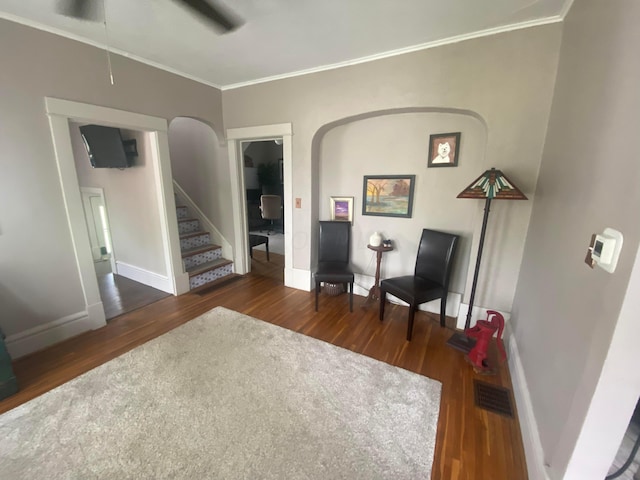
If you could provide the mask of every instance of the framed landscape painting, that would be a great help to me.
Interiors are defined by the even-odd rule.
[[[345,221],[353,223],[353,207],[354,197],[334,197],[330,197],[331,203],[331,211],[330,220],[335,221]]]
[[[415,175],[372,175],[368,176],[364,176],[363,193],[363,215],[369,215],[410,218],[412,214],[413,199],[415,182]]]

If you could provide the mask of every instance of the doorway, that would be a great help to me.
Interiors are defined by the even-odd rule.
[[[103,188],[80,187],[86,223],[100,296],[104,308],[105,318],[107,322],[115,317],[150,304],[170,295],[170,294],[139,282],[117,274],[116,254],[113,250],[107,205]]]
[[[69,122],[84,123],[98,122],[105,125],[129,128],[147,132],[152,149],[152,156],[154,175],[153,181],[157,188],[156,200],[154,210],[158,210],[160,222],[159,234],[162,247],[163,275],[156,275],[175,295],[189,291],[188,278],[182,271],[175,204],[171,193],[172,185],[167,137],[167,123],[164,119],[93,105],[46,97],[45,105],[50,127],[67,216],[76,256],[76,261],[84,298],[85,312],[77,324],[74,334],[104,326],[106,322],[103,305],[100,297],[86,225],[73,153]]]
[[[245,203],[247,214],[249,241],[250,270],[254,273],[274,279],[280,283],[284,283],[284,227],[285,222],[284,211],[284,180],[283,141],[281,137],[271,140],[245,141],[241,142],[244,163]]]
[[[243,147],[248,143],[267,141],[267,142],[282,141],[282,193],[284,260],[284,284],[291,287],[298,288],[296,274],[293,264],[292,234],[295,220],[293,216],[292,181],[292,129],[291,124],[278,124],[256,127],[228,129],[227,134],[229,154],[231,185],[234,219],[234,262],[237,273],[245,274],[251,270],[251,263],[249,233],[249,221],[247,207],[247,190],[244,169],[245,163]]]

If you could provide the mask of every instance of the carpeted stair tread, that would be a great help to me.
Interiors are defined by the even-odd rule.
[[[178,223],[190,222],[197,221],[199,220],[196,218],[180,218],[179,220],[178,218]]]
[[[184,239],[198,236],[208,234],[208,232],[204,231],[198,231],[196,232],[192,232],[188,233],[180,234],[179,238],[182,239]]]
[[[201,246],[183,250],[181,253],[183,258],[206,252],[212,250],[216,250],[221,248],[221,246],[213,244],[208,244],[210,245]]]
[[[217,259],[211,262],[204,263],[196,266],[186,270],[190,277],[192,277],[208,271],[213,270],[220,267],[228,265],[234,263],[231,261],[226,259],[220,258],[222,259]]]

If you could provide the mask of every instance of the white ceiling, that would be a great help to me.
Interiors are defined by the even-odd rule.
[[[111,50],[217,87],[227,88],[369,60],[481,35],[557,21],[563,18],[573,0],[218,0],[244,20],[244,24],[234,32],[223,34],[172,0],[105,0],[108,35],[108,42],[102,21],[90,22],[66,17],[58,13],[58,0],[0,0],[0,16],[99,46],[109,45]]]

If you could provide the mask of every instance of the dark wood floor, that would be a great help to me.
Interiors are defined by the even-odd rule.
[[[97,276],[100,295],[105,312],[106,319],[110,320],[120,315],[148,305],[162,298],[170,296],[170,294],[156,289],[117,274],[108,273],[106,274]]]
[[[511,382],[506,365],[499,367],[497,376],[477,376],[466,362],[462,354],[444,344],[453,331],[440,327],[435,317],[423,312],[418,313],[412,342],[405,341],[407,308],[395,305],[388,306],[384,323],[379,323],[377,307],[363,307],[364,297],[354,297],[354,312],[350,313],[346,294],[335,297],[321,295],[319,313],[314,312],[314,294],[284,287],[281,282],[268,276],[269,265],[260,264],[264,272],[255,271],[210,291],[167,298],[116,318],[103,328],[77,336],[45,350],[17,360],[13,366],[21,388],[17,394],[0,402],[0,414],[85,372],[218,306],[223,306],[340,346],[438,380],[443,384],[442,395],[432,479],[445,480],[527,480],[527,475],[518,421],[477,408],[474,403],[473,378],[511,388]]]

